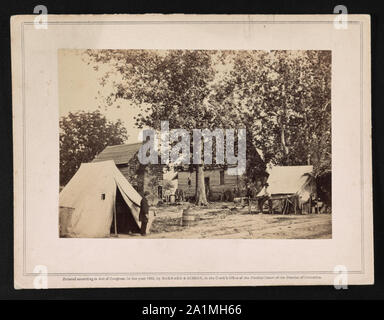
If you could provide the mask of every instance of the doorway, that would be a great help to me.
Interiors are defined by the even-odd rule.
[[[140,231],[139,227],[134,218],[130,209],[126,203],[118,187],[116,187],[116,199],[115,203],[116,213],[116,218],[117,234],[139,233]],[[111,225],[110,232],[115,235],[115,218],[113,214],[112,224]]]

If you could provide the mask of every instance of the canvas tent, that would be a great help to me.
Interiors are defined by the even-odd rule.
[[[116,224],[118,232],[131,231],[139,231],[139,216],[141,197],[117,168],[113,160],[94,163],[83,163],[73,177],[61,192],[59,203],[60,207],[61,223],[65,220],[65,236],[72,237],[109,237]],[[114,218],[116,215],[116,223]]]
[[[275,166],[268,170],[269,176],[267,182],[267,186],[262,189],[258,194],[257,197],[267,197],[271,199],[277,199],[281,200],[288,199],[297,199],[298,203],[297,203],[302,209],[302,204],[307,202],[316,195],[316,184],[311,174],[314,166],[308,165],[306,166]]]
[[[311,174],[313,170],[313,166],[308,165],[306,166],[276,166],[272,167],[269,171],[269,176],[267,180],[268,186],[263,188],[259,193],[258,196],[267,195],[272,195],[295,194],[299,195],[304,202],[308,200],[311,193],[313,193],[313,186],[311,183]]]

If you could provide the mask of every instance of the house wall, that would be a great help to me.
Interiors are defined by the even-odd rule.
[[[216,170],[208,170],[204,171],[204,177],[209,179],[209,183],[210,191],[214,193],[224,193],[224,191],[229,190],[233,191],[235,187],[236,188],[243,188],[243,177],[236,175],[228,175],[227,170],[214,169]],[[182,171],[178,173],[178,189],[183,190],[186,196],[195,196],[196,180],[196,172]],[[220,171],[224,171],[224,184],[220,184]],[[191,183],[188,185],[188,178],[190,178]]]

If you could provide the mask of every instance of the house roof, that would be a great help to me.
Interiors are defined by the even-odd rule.
[[[92,162],[98,162],[110,160],[114,160],[115,164],[118,165],[123,164],[127,164],[139,150],[142,144],[140,141],[139,143],[108,146],[100,153],[98,154]]]
[[[263,188],[258,195],[264,195],[266,192],[271,195],[274,194],[294,194],[299,193],[307,181],[308,177],[307,175],[313,172],[313,166],[278,166],[272,167],[269,171],[269,176],[267,181],[268,185],[267,189]]]

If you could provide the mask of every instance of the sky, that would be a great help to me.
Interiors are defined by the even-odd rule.
[[[126,143],[134,143],[140,141],[138,140],[140,129],[135,127],[133,117],[139,113],[139,108],[132,105],[127,101],[121,100],[111,106],[105,107],[106,105],[100,98],[100,94],[112,89],[107,87],[103,88],[99,83],[98,79],[103,75],[104,70],[95,71],[92,66],[87,64],[83,59],[81,54],[81,50],[61,49],[58,53],[59,96],[59,113],[60,117],[65,116],[70,112],[83,111],[93,111],[98,110],[110,121],[122,120],[127,130],[129,137]],[[97,108],[100,104],[101,108]]]

